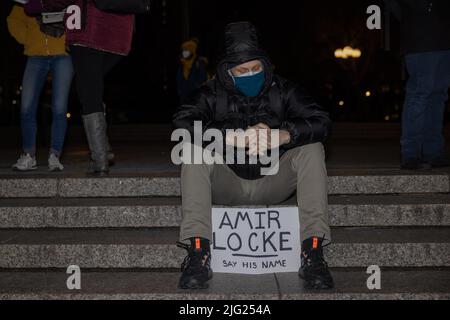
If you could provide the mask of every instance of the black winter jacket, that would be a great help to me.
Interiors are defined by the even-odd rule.
[[[385,0],[389,10],[400,23],[401,32],[402,50],[404,54],[409,54],[422,52],[435,51],[450,50],[450,0]]]
[[[250,29],[250,39],[241,38],[242,33],[229,32],[234,30],[229,25],[226,39],[227,45],[227,53],[218,66],[216,78],[210,81],[200,88],[190,100],[179,108],[173,118],[174,125],[178,128],[184,128],[193,133],[194,121],[202,121],[204,130],[211,128],[222,130],[223,132],[227,129],[246,129],[259,123],[264,123],[272,129],[287,130],[291,136],[291,142],[280,149],[280,156],[287,150],[312,143],[323,142],[327,137],[331,122],[328,113],[316,103],[310,95],[301,87],[296,85],[291,82],[273,74],[273,69],[265,53],[259,49],[254,31]],[[258,96],[253,98],[245,96],[236,89],[232,79],[228,72],[231,66],[255,59],[262,60],[264,67],[266,80],[264,88]],[[260,172],[261,165],[239,165],[228,165],[240,177],[246,179],[257,179],[261,177]],[[279,103],[274,103],[270,96],[278,95]],[[244,31],[252,28],[241,25],[237,27],[244,27]]]

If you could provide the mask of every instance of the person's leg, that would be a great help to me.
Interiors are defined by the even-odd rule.
[[[257,182],[259,186],[254,187],[253,202],[270,205],[274,205],[285,201],[296,191],[299,214],[301,243],[302,252],[301,257],[302,264],[298,274],[304,281],[305,289],[330,289],[334,287],[334,281],[324,258],[323,249],[324,244],[331,242],[331,237],[328,219],[328,199],[327,176],[324,147],[321,143],[314,143],[290,150],[280,159],[279,173],[274,176],[269,176]]]
[[[320,142],[315,144],[311,144],[291,150],[287,155],[289,157],[291,166],[296,175],[297,202],[298,202],[302,241],[314,237],[324,238],[326,242],[331,242],[331,236],[328,217],[328,194],[327,171],[325,161],[325,153],[323,145]]]
[[[105,76],[122,60],[123,56],[111,53],[109,53],[105,52],[104,54],[103,63],[103,67],[102,65],[103,71],[103,75]]]
[[[422,159],[422,148],[424,140],[425,120],[428,102],[428,100],[432,93],[432,89],[433,75],[430,71],[430,67],[433,63],[432,57],[427,53],[418,53],[406,55],[405,60],[409,76],[407,84],[405,101],[402,118],[402,132],[401,145],[402,149],[401,153],[404,160],[413,159]]]
[[[59,56],[53,58],[52,67],[52,112],[53,116],[52,123],[52,129],[51,148],[50,152],[58,157],[61,155],[64,143],[67,126],[67,119],[68,101],[73,75],[73,68],[70,56]]]
[[[279,170],[278,174],[271,176],[267,176],[259,180],[242,182],[247,187],[250,195],[245,204],[275,205],[279,204],[289,199],[296,191],[299,211],[300,231],[302,241],[312,237],[326,238],[327,242],[331,240],[330,230],[328,220],[328,205],[327,172],[325,162],[325,154],[323,145],[320,143],[315,143],[292,149],[285,153],[280,160]]]
[[[296,176],[289,165],[283,165],[283,163],[288,164],[290,161],[283,157],[279,174],[275,176],[270,176],[257,180],[246,180],[239,177],[226,165],[209,165],[205,164],[191,165],[183,165],[181,176],[183,222],[182,221],[180,239],[182,241],[194,237],[200,237],[211,240],[212,236],[211,219],[212,205],[229,205],[233,206],[244,205],[265,205],[282,202],[295,192],[296,184]]]
[[[221,205],[275,205],[284,202],[297,191],[302,241],[313,236],[324,237],[327,241],[331,240],[327,208],[328,203],[327,188],[327,175],[323,145],[320,143],[308,145],[290,150],[281,158],[278,174],[257,180],[245,180],[240,178],[229,168],[225,165],[184,165],[182,169],[181,181],[182,187],[182,209],[184,218],[182,223],[180,239],[185,240],[191,237],[201,237],[211,240],[211,216],[212,204]]]
[[[209,250],[200,248],[198,252],[192,249],[198,240],[199,248],[204,242],[200,239],[206,239],[205,247],[209,247],[209,242],[212,238],[211,216],[212,204],[223,205],[270,205],[279,204],[287,200],[297,188],[303,252],[302,261],[306,261],[302,267],[306,287],[325,289],[333,287],[333,280],[323,259],[322,244],[319,238],[331,239],[328,223],[327,204],[327,175],[323,145],[319,143],[301,147],[288,151],[280,161],[278,174],[253,181],[242,179],[235,175],[233,171],[225,165],[183,165],[181,179],[183,221],[181,225],[180,241],[191,240],[191,247],[187,246],[190,264],[198,266],[183,268],[183,274],[180,280],[180,287],[186,289],[203,288],[204,283],[211,277],[209,266],[200,262],[209,260]],[[307,238],[314,237],[319,245],[313,248],[314,241]],[[190,263],[197,260],[196,264]]]
[[[212,238],[212,203],[214,200],[213,192],[219,190],[224,191],[224,196],[231,201],[241,190],[240,180],[226,165],[187,164],[182,166],[181,180],[182,198],[182,205],[183,219],[180,230],[180,241],[179,246],[187,250],[188,254],[182,265],[182,274],[179,281],[179,288],[186,289],[202,289],[207,288],[207,283],[212,277],[212,271],[210,265],[211,258],[210,247],[210,242]]]
[[[286,200],[291,191],[296,189],[300,224],[300,233],[302,241],[301,266],[298,274],[304,281],[304,288],[309,289],[330,289],[334,287],[334,281],[324,257],[323,250],[324,245],[331,242],[331,238],[328,217],[328,199],[327,176],[324,147],[321,143],[315,143],[296,148],[289,151],[283,156],[280,162],[280,172],[275,176],[268,176],[259,183],[263,184],[257,190],[263,190],[257,193],[260,202],[266,204],[275,204],[281,201]]]
[[[29,57],[26,66],[23,78],[22,86],[21,105],[21,126],[22,132],[23,152],[31,154],[29,155],[34,156],[36,151],[36,133],[37,129],[36,120],[36,114],[39,103],[39,99],[49,71],[49,64],[50,66],[49,58],[41,57]]]
[[[110,53],[104,53],[103,66],[103,71],[104,77],[118,64],[123,57],[119,55]],[[115,155],[113,152],[111,145],[109,141],[109,137],[107,135],[106,149],[107,147],[107,158],[110,166],[113,166],[115,163]],[[104,111],[106,115],[106,108],[104,108]]]
[[[109,172],[108,157],[108,150],[107,127],[103,104],[104,77],[103,70],[103,64],[104,56],[103,52],[79,46],[71,46],[71,54],[76,77],[76,84],[78,95],[82,105],[83,121],[92,159],[92,170],[94,174],[102,175]]]
[[[432,53],[433,60],[433,64],[430,64],[430,68],[429,72],[433,74],[433,90],[428,100],[428,104],[425,121],[425,139],[423,147],[423,156],[425,161],[430,162],[444,155],[444,151],[445,143],[443,133],[444,115],[447,99],[448,101],[448,89],[450,85],[450,51],[441,51]]]
[[[180,241],[185,241],[191,238],[198,237],[209,240],[212,240],[212,220],[211,216],[212,210],[212,204],[223,204],[231,205],[246,202],[244,200],[246,193],[243,186],[243,180],[236,176],[233,171],[224,165],[190,164],[182,166],[181,179],[183,221],[182,221],[180,233]]]
[[[180,229],[180,241],[182,242],[194,237],[198,237],[211,240],[211,223],[212,195],[211,187],[212,173],[214,169],[214,165],[198,164],[183,164],[181,172],[181,183],[182,205],[182,210],[183,218]]]
[[[103,53],[99,51],[84,47],[78,46],[71,46],[70,48],[75,76],[77,93],[81,103],[83,116],[99,112],[103,112],[103,93],[104,89],[103,58]]]

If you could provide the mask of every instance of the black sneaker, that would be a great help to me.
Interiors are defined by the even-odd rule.
[[[441,155],[441,156],[435,158],[430,161],[429,164],[434,168],[445,168],[450,167],[450,157],[449,157],[445,155]]]
[[[188,253],[181,266],[182,275],[179,282],[179,289],[204,289],[208,288],[207,282],[214,276],[211,267],[210,268],[211,257],[209,245],[209,240],[198,238],[192,238],[190,246],[182,243],[177,243],[178,247],[185,249]]]
[[[409,158],[411,159],[406,159],[402,161],[401,168],[401,170],[431,170],[431,165],[423,162],[421,159],[417,158]]]
[[[334,288],[334,281],[328,269],[328,265],[323,256],[323,239],[313,237],[304,241],[302,247],[302,264],[298,274],[304,281],[304,289],[312,289],[321,290]]]

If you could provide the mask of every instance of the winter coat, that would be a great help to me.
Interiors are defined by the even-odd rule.
[[[287,150],[301,146],[318,142],[323,142],[327,137],[331,122],[328,113],[317,104],[309,94],[301,87],[291,82],[273,74],[273,68],[266,54],[259,47],[256,31],[253,26],[247,23],[236,23],[228,26],[226,32],[226,54],[218,65],[216,78],[203,85],[190,100],[179,108],[173,119],[174,125],[178,128],[184,128],[193,132],[194,121],[202,121],[204,130],[214,128],[222,130],[224,134],[226,129],[246,129],[259,123],[264,123],[272,129],[287,130],[291,136],[291,142],[280,149],[280,156]],[[265,84],[263,89],[257,97],[246,97],[236,88],[228,71],[232,66],[257,59],[263,62],[265,74]],[[260,170],[263,165],[259,163],[254,165],[228,165],[240,177],[246,179],[256,179],[261,178]],[[278,95],[279,103],[271,103],[273,94]]]
[[[81,30],[66,30],[67,36],[67,44],[83,46],[101,51],[108,52],[120,55],[126,55],[130,52],[134,28],[134,15],[130,14],[122,14],[110,13],[102,11],[97,8],[92,0],[42,0],[45,11],[59,11],[64,9],[71,5],[78,5],[81,9],[83,24]]]
[[[37,21],[36,17],[27,16],[22,6],[15,5],[7,19],[7,24],[10,34],[15,38],[17,42],[24,46],[24,54],[27,56],[48,56],[67,55],[65,44],[65,36],[58,37],[54,37],[47,35],[41,31],[40,26]]]
[[[187,79],[185,79],[183,71],[183,67],[181,63],[177,73],[177,90],[181,101],[184,102],[193,92],[199,88],[206,82],[207,78],[206,64],[204,60],[197,58],[193,63],[192,67],[190,70],[189,75]]]
[[[385,0],[389,10],[400,23],[401,32],[402,50],[404,54],[434,51],[450,50],[450,0]]]

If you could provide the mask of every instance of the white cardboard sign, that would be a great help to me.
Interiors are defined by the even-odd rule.
[[[292,272],[298,272],[300,265],[300,229],[297,207],[283,207],[281,208],[213,208],[212,215],[213,238],[212,245],[212,259],[211,266],[215,273],[258,274]]]

